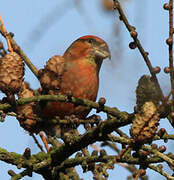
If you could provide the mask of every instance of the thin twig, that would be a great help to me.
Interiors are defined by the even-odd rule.
[[[117,129],[114,131],[122,137],[129,138],[129,136],[126,136],[128,135],[119,129]]]
[[[26,64],[36,77],[38,78],[38,70],[31,61],[20,47],[13,38],[9,35],[12,46],[17,53],[21,56]]]
[[[151,169],[152,169],[157,172],[164,176],[169,180],[174,180],[174,177],[173,177],[164,171],[163,172],[162,168],[157,168],[159,167],[152,165],[154,164],[150,164],[147,166]]]
[[[156,76],[156,72],[153,67],[148,56],[148,54],[144,49],[141,44],[138,38],[137,37],[138,34],[137,33],[135,30],[135,27],[134,27],[130,25],[126,16],[118,0],[113,0],[114,4],[114,9],[117,9],[120,15],[120,18],[123,22],[130,33],[131,37],[133,38],[135,43],[144,59],[145,62],[151,74],[152,78],[156,85],[159,91],[161,98],[162,101],[164,98],[164,96],[160,86],[158,80]]]
[[[112,143],[108,141],[104,141],[101,145],[103,148],[103,146],[107,146],[111,148],[113,150],[118,153],[120,152],[120,150],[116,145],[115,143]]]
[[[47,139],[44,135],[42,131],[40,132],[39,133],[40,137],[42,140],[47,151],[48,153],[50,149],[51,148],[49,148]]]
[[[16,101],[16,104],[19,105],[23,105],[27,103],[33,102],[37,102],[45,100],[52,101],[67,102],[72,103],[76,105],[80,105],[85,106],[90,109],[91,108],[98,109],[96,110],[100,109],[100,107],[99,103],[92,101],[91,101],[87,99],[76,98],[72,97],[71,100],[67,97],[69,96],[61,95],[62,94],[58,95],[42,95],[26,98],[22,98]],[[112,108],[107,106],[104,106],[102,110],[102,112],[105,112],[118,118],[119,119],[130,119],[134,118],[134,114],[130,114],[126,112],[122,112],[117,109],[116,107]],[[7,103],[3,104],[0,104],[0,110],[2,110],[11,108],[11,105]]]
[[[0,17],[0,24],[1,24],[4,35],[7,42],[9,52],[13,52],[13,48],[12,48],[8,35],[5,27],[1,16]]]
[[[148,146],[144,146],[143,144],[142,149],[149,152],[162,159],[171,165],[174,166],[174,160],[163,153],[159,152],[157,149],[154,149]]]
[[[77,118],[70,120],[72,119],[68,120],[70,119],[60,119],[60,117],[56,116],[54,119],[50,120],[51,121],[47,123],[50,124],[48,123],[55,124],[61,124],[65,125],[69,124],[67,125],[73,124],[71,125],[75,124],[73,125],[88,124],[93,124],[97,123],[96,124],[100,122],[100,120],[91,118],[92,119],[81,119]]]
[[[11,179],[9,180],[17,180],[21,179],[26,176],[30,176],[31,178],[32,174],[32,171],[28,169],[25,169],[25,170],[18,174],[17,175],[14,171],[10,170],[9,169],[8,173],[11,177]]]
[[[31,134],[31,135],[33,138],[36,144],[43,153],[44,151],[42,145],[41,146],[37,139],[34,135],[35,134]]]
[[[114,156],[107,156],[107,155],[102,157],[100,156],[89,156],[79,157],[68,159],[67,159],[64,161],[54,169],[57,171],[59,171],[63,169],[76,166],[82,164],[82,162],[86,161],[86,163],[97,162],[106,162],[110,160],[115,160],[116,157]]]
[[[136,170],[137,172],[137,169],[135,165],[131,165],[130,163],[130,165],[123,163],[121,163],[117,162],[117,164],[126,169],[133,174]],[[120,153],[120,149],[116,146],[116,144],[106,141],[105,141],[100,145],[103,146],[108,146],[113,150],[117,152],[119,154]],[[146,176],[140,176],[140,179],[143,180],[148,180],[148,177]]]
[[[174,78],[173,63],[173,0],[170,0],[169,3],[169,39],[167,40],[169,47],[169,59],[170,75],[171,85],[171,89],[174,90]],[[173,106],[174,104],[174,92],[172,92]]]

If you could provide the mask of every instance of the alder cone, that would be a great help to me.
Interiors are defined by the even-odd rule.
[[[26,103],[28,104],[22,105],[17,107],[17,115],[18,113],[17,119],[19,120],[20,126],[24,128],[26,130],[33,133],[33,132],[37,132],[39,131],[37,126],[36,115],[35,116],[36,104],[33,102],[29,103]],[[24,82],[22,84],[21,91],[18,96],[20,98],[27,98],[32,97],[34,96],[34,92],[31,88],[30,90],[28,83]]]
[[[136,114],[131,128],[130,133],[132,137],[135,141],[136,142],[142,144],[146,143],[150,143],[156,132],[158,127],[159,121],[159,114],[155,105],[153,102],[146,102],[142,107],[140,114]]]
[[[0,58],[0,90],[6,94],[12,93],[13,94],[18,93],[21,87],[23,81],[24,71],[24,64],[21,58],[18,54],[14,52],[10,52],[10,53],[5,55],[4,57]]]
[[[64,58],[61,56],[55,55],[57,56],[54,56],[48,60],[44,68],[44,69],[39,70],[39,77],[41,85],[43,89],[46,93],[52,94],[56,94],[56,90],[59,90],[61,78],[61,76],[63,73],[65,69],[64,70],[65,65]]]

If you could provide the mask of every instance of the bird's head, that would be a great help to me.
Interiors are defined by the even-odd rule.
[[[81,37],[72,43],[69,48],[65,51],[64,56],[68,61],[73,61],[81,59],[89,62],[98,68],[98,72],[104,59],[109,58],[110,60],[110,53],[109,48],[106,42],[100,38],[96,36],[90,35],[87,36],[85,36]]]

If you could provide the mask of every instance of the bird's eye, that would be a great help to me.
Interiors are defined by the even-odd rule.
[[[89,44],[90,43],[93,43],[93,39],[88,39]]]

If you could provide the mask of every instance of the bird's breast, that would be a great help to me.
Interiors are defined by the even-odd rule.
[[[61,88],[61,93],[65,94],[68,93],[72,94],[72,96],[80,98],[87,98],[87,99],[95,101],[97,95],[99,82],[98,81],[98,75],[94,66],[91,64],[79,62],[76,62],[76,63],[69,65],[69,66],[65,72],[62,77]]]
[[[98,75],[95,69],[91,64],[87,64],[79,62],[77,63],[68,65],[65,72],[63,74],[61,78],[60,93],[66,95],[66,94],[70,94],[74,97],[79,98],[85,98],[94,101],[96,100],[98,89],[99,84]],[[67,115],[71,115],[73,114],[80,118],[85,118],[90,111],[91,110],[81,106],[75,106],[75,105],[71,103],[57,102],[48,102],[42,114],[46,117],[52,117],[57,115],[58,116],[62,118]]]

